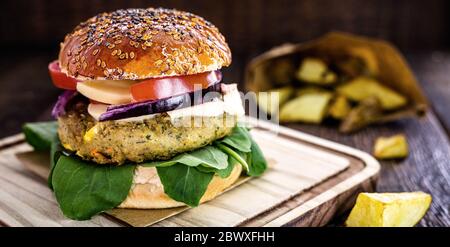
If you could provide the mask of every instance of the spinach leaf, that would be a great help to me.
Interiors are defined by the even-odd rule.
[[[249,171],[249,166],[247,163],[247,162],[240,151],[236,151],[229,147],[220,143],[217,143],[216,146],[222,150],[224,152],[233,158],[242,165],[245,170],[248,171]]]
[[[230,156],[228,156],[228,165],[226,168],[218,170],[218,169],[210,167],[202,166],[198,166],[196,167],[199,171],[207,173],[214,173],[221,177],[222,178],[227,178],[231,173],[234,167],[234,165],[238,163],[237,161]]]
[[[227,155],[217,148],[213,146],[207,146],[188,153],[184,153],[176,156],[170,160],[164,161],[158,161],[150,162],[142,164],[142,166],[148,166],[165,167],[172,166],[176,164],[183,164],[187,166],[195,167],[200,165],[214,168],[219,170],[224,169],[228,166],[227,159]]]
[[[58,139],[57,134],[57,130],[58,126],[56,121],[52,121],[48,122],[26,123],[22,128],[27,142],[34,147],[35,150],[50,150],[52,142]]]
[[[256,142],[251,138],[251,152],[247,154],[247,162],[249,165],[249,169],[246,173],[250,176],[258,176],[262,175],[267,168],[267,162],[261,150]]]
[[[99,165],[91,164],[76,158],[61,155],[54,169],[52,179],[52,183],[56,198],[64,215],[71,219],[80,220],[86,220],[99,213],[113,208],[119,205],[127,196],[132,184],[134,170],[135,166],[129,165],[113,166]]]
[[[237,127],[234,127],[232,132],[229,136],[225,137],[221,140],[218,141],[218,143],[227,144],[228,146],[243,152],[250,152],[251,150],[251,142],[247,129],[243,127],[235,126]]]
[[[222,178],[226,178],[230,176],[233,170],[235,165],[238,165],[238,163],[235,159],[230,156],[228,156],[228,167],[226,169],[218,170],[216,173]]]
[[[182,202],[192,207],[198,206],[200,201],[206,190],[208,185],[212,179],[214,175],[213,173],[207,173],[199,171],[196,167],[188,166],[180,164],[176,164],[169,167],[156,167],[159,177],[164,188],[164,192],[171,198],[177,201]]]
[[[50,153],[50,170],[48,178],[48,185],[50,189],[53,189],[52,183],[52,179],[53,171],[59,159],[62,154],[64,149],[60,143],[59,139],[57,139],[51,144]]]

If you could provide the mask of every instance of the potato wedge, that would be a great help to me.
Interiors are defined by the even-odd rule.
[[[258,106],[267,113],[271,115],[271,116],[275,116],[278,115],[279,110],[282,105],[288,101],[291,96],[294,92],[294,89],[291,87],[282,87],[284,88],[275,89],[265,92],[260,92],[257,94],[257,98]]]
[[[383,85],[374,79],[366,77],[357,77],[351,81],[341,86],[337,87],[337,91],[350,99],[358,102],[370,97],[373,96],[377,97],[380,101],[383,109],[388,110],[392,110],[397,109],[407,104],[407,99],[402,95],[387,87]]]
[[[319,59],[315,58],[304,58],[299,68],[296,73],[296,77],[300,80],[309,83],[323,85],[329,85],[334,83],[337,81],[337,77],[335,73],[329,70],[325,62]]]
[[[346,117],[347,117],[351,110],[351,106],[350,103],[345,96],[339,95],[337,95],[330,107],[328,112],[330,116],[336,119],[343,119]]]
[[[343,133],[348,133],[356,131],[371,124],[375,122],[382,117],[382,109],[380,101],[375,97],[369,97],[360,102],[360,104],[352,109],[340,124],[339,131]]]
[[[305,94],[316,93],[324,92],[328,92],[328,91],[320,87],[314,86],[305,86],[307,87],[303,87],[296,89],[295,94],[295,96],[300,96]]]
[[[422,192],[405,192],[401,193],[360,193],[352,210],[345,224],[350,227],[411,227],[417,224],[423,217],[430,206],[432,198],[429,194]]]
[[[390,137],[380,137],[376,140],[374,148],[374,156],[379,159],[388,159],[403,158],[407,157],[408,153],[408,144],[405,136],[401,134]]]
[[[306,93],[292,100],[287,102],[281,109],[279,118],[280,122],[300,122],[317,123],[321,123],[323,119],[326,114],[328,105],[332,97],[332,93],[328,92],[317,92],[313,93]]]

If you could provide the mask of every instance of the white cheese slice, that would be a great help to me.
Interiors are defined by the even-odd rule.
[[[79,92],[88,98],[102,103],[111,104],[124,104],[132,102],[132,96],[130,90],[130,86],[136,81],[119,80],[115,81],[111,80],[104,80],[100,81],[94,80],[84,81],[80,83],[77,83],[77,91]]]
[[[91,116],[97,120],[99,119],[100,115],[101,115],[107,111],[107,107],[110,105],[98,103],[90,103],[88,106],[88,112]]]
[[[245,115],[245,113],[239,91],[235,87],[230,90],[226,91],[222,99],[217,99],[217,100],[185,108],[177,109],[171,111],[165,112],[170,116],[172,121],[178,118],[185,117],[212,117],[220,115],[224,113],[239,117]],[[108,105],[102,104],[97,104],[91,103],[88,107],[88,111],[91,116],[98,120],[101,114],[105,112]],[[116,120],[114,121],[119,122],[124,122],[143,121],[146,119],[152,118],[158,114],[152,114],[135,117]]]
[[[171,119],[174,119],[182,117],[191,117],[189,116],[199,117],[203,116],[206,117],[217,116],[222,114],[226,112],[231,115],[241,116],[245,114],[240,96],[240,95],[237,89],[228,92],[223,95],[223,100],[219,100],[205,103],[186,108],[178,109],[171,111],[167,112]]]

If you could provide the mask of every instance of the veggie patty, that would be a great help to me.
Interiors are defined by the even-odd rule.
[[[231,133],[237,119],[225,113],[217,116],[201,117],[202,124],[192,126],[192,121],[198,120],[191,117],[183,117],[174,121],[167,113],[155,114],[153,117],[138,121],[110,121],[98,122],[87,113],[87,102],[79,101],[68,107],[66,114],[58,118],[59,128],[58,132],[61,142],[66,149],[73,151],[79,156],[86,160],[90,160],[100,164],[115,164],[119,165],[129,161],[136,163],[141,163],[148,160],[167,160],[178,154],[200,148]]]

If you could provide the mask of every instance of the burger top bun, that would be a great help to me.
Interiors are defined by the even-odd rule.
[[[91,79],[100,80],[104,79],[121,80],[127,79],[132,80],[159,77],[187,75],[216,70],[231,63],[231,52],[224,38],[214,25],[200,17],[190,13],[176,10],[148,8],[149,9],[129,9],[99,14],[78,25],[73,32],[67,34],[61,46],[59,57],[60,69],[69,76],[82,80]]]

